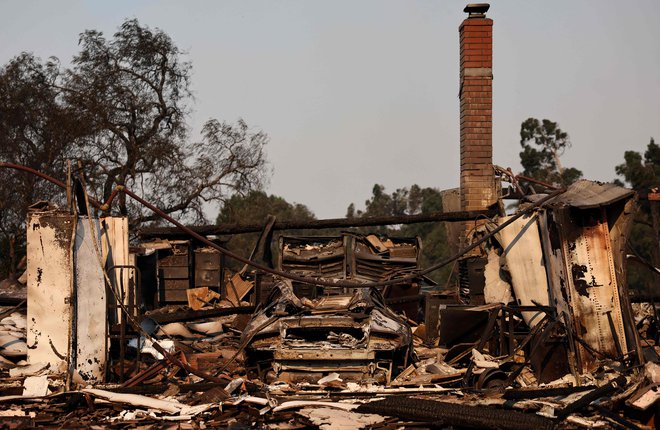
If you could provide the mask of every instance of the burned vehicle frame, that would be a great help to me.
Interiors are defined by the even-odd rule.
[[[412,351],[412,334],[409,325],[399,316],[386,306],[381,294],[375,288],[357,288],[337,294],[324,296],[317,299],[300,298],[295,295],[290,280],[278,279],[274,286],[267,306],[257,310],[243,333],[242,344],[246,345],[246,365],[248,372],[269,383],[278,380],[297,383],[302,382],[315,383],[321,378],[336,371],[342,380],[387,383],[409,364]]]

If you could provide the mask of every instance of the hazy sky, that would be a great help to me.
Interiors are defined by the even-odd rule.
[[[271,136],[266,152],[274,172],[267,191],[309,206],[319,218],[342,217],[351,201],[362,207],[375,183],[382,183],[390,191],[417,183],[442,189],[456,187],[459,179],[458,26],[465,16],[462,10],[467,1],[359,0],[237,1],[0,1],[0,60],[2,64],[22,51],[30,51],[41,57],[58,56],[65,65],[77,50],[78,34],[85,29],[98,29],[110,37],[125,18],[138,18],[142,24],[165,30],[193,63],[194,110],[191,120],[196,137],[201,124],[210,117],[231,121],[240,117]],[[519,126],[529,116],[554,120],[569,134],[574,145],[563,157],[564,166],[580,168],[587,178],[606,181],[615,178],[614,166],[622,162],[624,150],[643,151],[652,135],[660,140],[660,1],[492,1],[488,16],[494,19],[494,163],[519,171]]]

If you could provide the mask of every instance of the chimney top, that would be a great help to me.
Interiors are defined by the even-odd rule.
[[[489,10],[490,4],[486,3],[470,3],[464,8],[464,12],[469,14],[468,18],[484,18],[486,17],[485,13]]]

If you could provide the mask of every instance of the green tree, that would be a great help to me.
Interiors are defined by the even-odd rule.
[[[407,204],[408,190],[404,188],[402,189],[398,189],[391,194],[385,193],[385,187],[379,184],[375,184],[372,190],[372,194],[371,198],[365,201],[365,211],[363,212],[358,210],[357,215],[360,216],[381,216],[404,215],[407,210]]]
[[[219,213],[216,220],[217,224],[230,223],[241,223],[245,224],[265,221],[268,215],[274,215],[278,220],[285,221],[298,221],[311,220],[315,219],[315,215],[307,206],[297,203],[289,203],[284,198],[273,195],[268,195],[262,191],[253,191],[243,195],[235,194],[226,201]]]
[[[398,216],[410,213],[408,207],[409,190],[406,188],[400,188],[390,194],[386,193],[383,185],[379,184],[375,184],[372,189],[372,194],[370,198],[364,202],[365,210],[356,210],[354,203],[352,203],[348,206],[346,216],[347,218],[362,217],[393,216]],[[389,227],[385,226],[374,227],[358,229],[356,230],[382,233],[387,233]],[[420,188],[415,185],[414,187]]]
[[[625,183],[640,194],[639,207],[632,228],[628,244],[633,252],[656,267],[660,267],[660,213],[659,202],[643,198],[651,191],[659,192],[660,186],[660,146],[651,138],[646,150],[643,155],[635,151],[625,151],[623,163],[615,167],[616,173],[624,179]],[[646,269],[636,265],[630,265],[628,280],[631,288],[639,290],[647,289],[651,292],[658,281],[657,276]],[[616,180],[619,184],[623,185],[622,181]]]
[[[30,54],[24,53],[13,59],[0,70],[0,161],[23,165],[43,172],[60,179],[65,179],[67,152],[71,142],[80,137],[83,131],[79,129],[77,120],[67,107],[58,102],[61,92],[53,85],[59,77],[59,67],[54,58],[44,63]],[[63,193],[57,187],[31,174],[0,168],[0,181],[6,185],[0,188],[0,277],[15,276],[17,263],[24,251],[25,225],[28,207],[38,200],[62,200]]]
[[[92,195],[99,200],[106,200],[116,185],[124,185],[133,189],[174,217],[190,222],[205,222],[204,206],[208,203],[221,203],[236,193],[244,193],[262,188],[268,178],[265,148],[268,138],[264,132],[252,130],[243,119],[233,124],[210,118],[203,127],[201,138],[191,138],[188,123],[191,98],[190,86],[191,66],[184,54],[164,31],[143,26],[136,20],[126,20],[110,39],[96,30],[87,30],[80,35],[80,52],[73,57],[71,69],[62,70],[56,57],[44,62],[29,54],[22,54],[10,61],[0,72],[0,161],[25,164],[63,179],[66,159],[82,160]],[[11,238],[10,234],[24,230],[25,208],[37,199],[51,199],[64,194],[39,180],[11,171],[3,171],[0,178],[13,187],[6,187],[0,208],[0,256],[13,254],[3,244],[20,249],[21,238]],[[142,223],[157,220],[156,216],[120,194],[113,209],[128,215],[132,228]]]
[[[545,119],[541,121],[535,118],[529,118],[521,124],[520,143],[523,149],[519,154],[524,175],[545,182],[557,185],[568,185],[582,177],[582,173],[579,169],[563,167],[560,158],[571,144],[568,134],[559,128],[558,123]]]
[[[229,223],[239,223],[244,224],[266,222],[268,215],[275,216],[278,221],[302,221],[315,219],[313,212],[303,204],[287,202],[284,198],[273,195],[268,195],[262,191],[253,191],[245,195],[236,194],[227,200],[217,216],[216,223],[220,224]],[[243,256],[248,257],[258,238],[258,233],[233,235],[228,244],[229,249]],[[227,262],[235,270],[243,266],[232,261]],[[301,234],[303,231],[287,231],[286,234]],[[272,247],[277,246],[274,240]],[[273,256],[277,254],[273,248]],[[283,234],[285,232],[277,232]]]
[[[403,225],[400,230],[402,236],[417,236],[421,238],[423,247],[420,262],[422,267],[427,267],[441,260],[450,256],[450,250],[445,223],[437,222],[425,223]],[[414,184],[410,189],[408,197],[409,214],[426,214],[443,211],[442,195],[436,188],[421,188]],[[440,285],[440,287],[444,287],[452,271],[452,266],[450,265],[432,273],[428,276]]]
[[[93,30],[84,31],[80,37],[81,52],[72,59],[74,67],[66,72],[62,85],[65,101],[92,130],[90,138],[78,141],[77,154],[87,162],[91,181],[105,201],[116,185],[138,186],[147,199],[158,204],[166,213],[190,216],[192,221],[204,221],[203,204],[210,201],[222,201],[236,191],[244,192],[262,187],[266,172],[264,147],[268,137],[262,132],[251,132],[245,122],[240,120],[234,125],[211,119],[203,127],[201,141],[190,140],[186,119],[189,110],[191,65],[169,36],[159,29],[152,30],[133,19],[125,21],[109,41],[101,32]],[[133,225],[158,218],[120,196],[120,212],[132,214]]]

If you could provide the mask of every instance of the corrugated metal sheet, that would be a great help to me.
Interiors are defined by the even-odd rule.
[[[549,303],[547,276],[537,222],[537,214],[522,217],[513,222],[509,227],[504,229],[497,234],[497,238],[503,248],[502,258],[504,258],[508,270],[511,275],[512,286],[518,305],[527,306],[533,306],[537,304],[547,306]],[[544,314],[540,312],[524,312],[523,316],[527,324],[532,327],[542,319]],[[511,217],[502,217],[499,222],[504,223]]]
[[[611,183],[604,183],[586,180],[581,180],[572,184],[568,187],[567,191],[553,199],[550,206],[570,206],[582,209],[587,209],[601,207],[611,204],[634,195],[634,191]],[[539,195],[529,196],[530,200],[539,200],[546,195],[540,194]]]
[[[627,352],[621,307],[619,301],[618,285],[614,270],[610,238],[604,210],[590,210],[572,214],[567,210],[560,210],[555,215],[560,227],[559,232],[564,265],[562,281],[565,289],[560,296],[568,302],[572,317],[573,330],[579,341],[577,347],[579,370],[583,373],[593,371],[598,364],[598,360],[607,357],[617,357]]]

